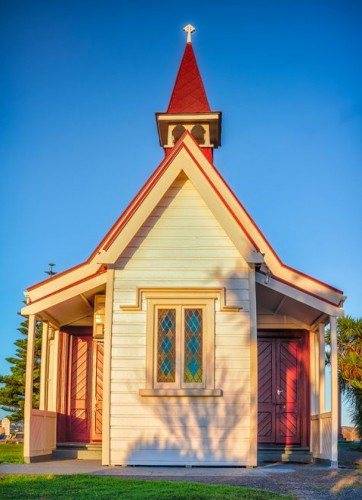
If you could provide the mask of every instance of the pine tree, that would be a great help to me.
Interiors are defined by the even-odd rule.
[[[11,373],[8,375],[0,375],[0,401],[1,409],[5,411],[11,420],[16,422],[24,420],[23,419],[25,388],[26,357],[27,347],[28,324],[28,319],[22,321],[18,330],[24,337],[17,340],[14,343],[16,347],[16,352],[15,356],[6,358],[6,361],[12,365],[10,369]],[[33,382],[34,386],[33,393],[33,408],[39,408],[40,372],[41,342],[41,323],[37,321],[35,331],[34,362]]]
[[[6,361],[12,365],[10,369],[11,374],[7,375],[0,375],[0,408],[6,412],[8,417],[15,422],[22,421],[24,416],[25,382],[28,329],[28,319],[23,319],[18,330],[24,337],[15,341],[16,351],[15,356],[6,358]],[[34,351],[33,388],[33,408],[39,408],[40,380],[41,344],[42,334],[41,322],[36,322],[35,328]],[[57,274],[53,269],[55,263],[49,263],[50,269],[44,272],[51,277]]]

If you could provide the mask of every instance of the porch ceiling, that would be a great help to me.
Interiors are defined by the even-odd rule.
[[[286,296],[279,292],[257,283],[256,285],[257,307],[257,313],[282,316],[287,316],[295,319],[300,322],[312,326],[317,320],[322,321],[326,316],[324,313],[301,302]]]
[[[42,311],[38,314],[43,320],[47,320],[59,326],[69,325],[78,326],[93,326],[94,295],[100,293],[104,293],[105,289],[104,285],[98,287],[80,294],[58,303]]]

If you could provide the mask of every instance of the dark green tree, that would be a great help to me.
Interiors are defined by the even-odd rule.
[[[28,319],[23,319],[18,330],[23,337],[14,342],[16,349],[15,356],[6,358],[6,360],[11,366],[9,375],[0,375],[0,408],[5,411],[10,419],[15,422],[22,421],[24,416],[25,380],[28,331]],[[41,323],[37,321],[35,329],[34,361],[33,382],[33,408],[39,408],[40,379],[41,341],[42,336]],[[53,269],[55,263],[49,263],[50,269],[44,272],[51,277],[57,273]]]
[[[6,360],[11,366],[9,375],[0,375],[0,403],[1,409],[5,411],[10,419],[16,422],[23,420],[25,385],[26,357],[28,329],[28,319],[23,319],[18,330],[23,337],[15,341],[16,351],[15,356],[6,358]],[[39,408],[39,393],[40,371],[41,343],[41,324],[37,322],[35,330],[34,365],[34,375],[33,408]]]

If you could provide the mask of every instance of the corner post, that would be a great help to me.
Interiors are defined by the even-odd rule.
[[[325,411],[325,325],[321,323],[319,325],[318,337],[319,335],[319,389],[318,393],[319,397],[318,406],[318,422],[319,444],[319,456],[321,455],[323,448],[323,433],[322,420],[321,416]]]
[[[257,425],[258,415],[258,363],[257,340],[257,320],[256,297],[256,290],[255,267],[253,264],[249,264],[249,278],[250,316],[250,397],[250,435],[249,460],[249,466],[257,466],[258,434],[258,429]]]
[[[34,356],[35,337],[36,319],[35,314],[30,314],[28,321],[28,333],[27,346],[26,367],[25,390],[24,413],[24,461],[28,464],[31,460],[32,453],[31,446],[31,417],[32,409],[33,387]]]
[[[110,465],[110,410],[111,388],[110,376],[111,372],[111,358],[112,336],[113,312],[113,299],[114,277],[114,269],[107,269],[106,295],[105,304],[104,346],[103,384],[103,404],[102,427],[102,465]]]
[[[331,467],[338,467],[338,435],[339,413],[339,407],[338,370],[337,347],[337,325],[335,316],[330,316],[330,326],[331,348]]]

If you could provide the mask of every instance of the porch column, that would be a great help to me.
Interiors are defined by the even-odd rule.
[[[31,453],[31,446],[30,442],[31,430],[31,417],[32,409],[33,387],[34,356],[35,333],[36,323],[36,315],[30,314],[28,320],[28,327],[27,350],[26,363],[25,386],[24,416],[24,460],[26,463],[30,463]]]
[[[322,452],[323,448],[323,424],[321,416],[325,411],[325,325],[321,323],[319,325],[318,338],[319,336],[319,354],[318,352],[319,360],[319,388],[318,395],[319,399],[318,404],[318,411],[319,415],[318,422],[319,446],[319,456]]]
[[[112,336],[113,312],[113,300],[114,278],[114,269],[107,269],[107,281],[106,288],[105,311],[104,340],[104,353],[103,376],[103,403],[102,426],[102,465],[110,465],[110,420],[111,414],[110,410],[111,388],[111,358]]]
[[[257,466],[258,433],[257,423],[258,421],[258,363],[257,340],[257,318],[256,295],[255,265],[249,265],[249,286],[250,314],[250,386],[250,440],[248,466]]]
[[[338,394],[339,396],[338,383],[338,371],[337,348],[337,332],[336,317],[330,315],[330,326],[331,348],[331,355],[330,353],[331,361],[331,467],[338,467],[338,433],[339,413]]]
[[[47,322],[43,322],[42,327],[42,341],[41,348],[40,381],[40,387],[39,410],[48,410],[47,400],[48,372],[48,332],[49,326]]]

